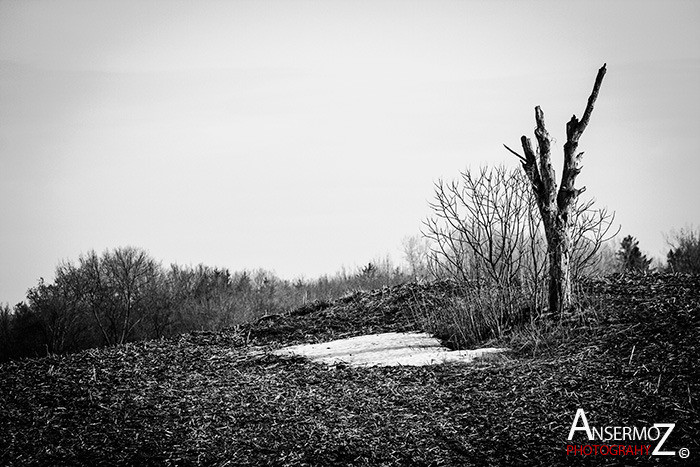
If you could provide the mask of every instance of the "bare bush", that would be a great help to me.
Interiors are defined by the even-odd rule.
[[[509,171],[501,165],[493,169],[483,168],[475,175],[468,171],[461,172],[461,180],[454,180],[449,183],[439,180],[435,185],[435,199],[430,205],[434,215],[425,221],[424,235],[431,240],[430,264],[431,272],[438,277],[449,277],[463,282],[484,281],[501,285],[513,284],[519,280],[528,254],[539,254],[540,248],[526,249],[525,238],[531,238],[535,243],[538,239],[539,223],[536,216],[532,216],[534,203],[519,171]]]
[[[672,231],[667,239],[670,249],[667,255],[668,270],[672,272],[678,272],[700,274],[700,230],[696,230],[691,227],[687,227],[677,231]]]
[[[574,282],[588,276],[603,275],[610,272],[609,257],[608,250],[603,248],[620,233],[621,225],[613,231],[615,213],[605,208],[594,208],[594,200],[581,201],[577,199],[573,211],[573,215],[571,240],[572,244],[571,255],[571,274]]]
[[[408,267],[407,273],[415,280],[421,280],[429,278],[428,262],[430,251],[430,246],[426,238],[421,235],[414,235],[403,238],[402,245],[405,261]]]

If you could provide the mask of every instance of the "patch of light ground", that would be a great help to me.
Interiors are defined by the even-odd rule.
[[[324,343],[296,345],[276,350],[275,354],[284,356],[293,355],[306,357],[314,361],[331,365],[342,364],[353,366],[420,366],[455,362],[468,363],[486,356],[492,356],[506,350],[501,348],[486,348],[471,350],[452,351],[442,345],[439,340],[426,333],[399,333],[394,332],[361,336],[332,341]]]

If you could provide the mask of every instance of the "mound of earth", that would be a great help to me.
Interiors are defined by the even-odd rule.
[[[372,291],[357,291],[335,301],[313,301],[289,313],[266,316],[251,324],[243,326],[241,330],[249,345],[268,345],[277,346],[310,343],[319,343],[351,337],[392,332],[423,332],[415,319],[420,307],[439,307],[444,305],[462,289],[450,280],[431,283],[408,283]]]

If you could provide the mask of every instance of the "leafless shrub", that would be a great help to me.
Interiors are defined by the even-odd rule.
[[[677,231],[671,231],[667,239],[670,249],[667,255],[668,271],[675,272],[693,273],[697,274],[700,273],[700,229],[696,230],[691,227],[687,227]]]
[[[404,238],[402,242],[402,247],[405,261],[408,267],[407,272],[414,280],[423,280],[429,278],[428,260],[430,251],[430,247],[426,238],[421,235],[412,235]]]

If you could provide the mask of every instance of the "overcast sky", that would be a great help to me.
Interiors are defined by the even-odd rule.
[[[521,134],[532,136],[535,104],[543,107],[550,133],[556,140],[554,160],[560,168],[566,120],[582,113],[599,67],[607,61],[608,70],[592,119],[578,147],[586,153],[578,181],[598,203],[616,211],[623,233],[635,235],[646,253],[663,258],[667,249],[663,233],[688,224],[700,225],[700,2],[694,1],[273,1],[89,1],[0,1],[0,302],[17,303],[41,276],[51,281],[56,264],[85,252],[129,245],[142,247],[165,264],[204,264],[238,269],[264,267],[285,278],[313,277],[362,264],[388,253],[400,260],[402,238],[418,233],[436,178],[454,179],[461,170],[487,164],[519,165],[501,146],[518,147]]]

